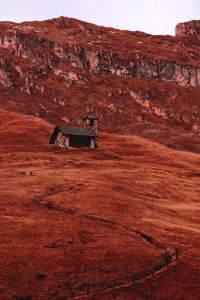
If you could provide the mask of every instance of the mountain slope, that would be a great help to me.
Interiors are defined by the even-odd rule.
[[[105,134],[101,134],[100,149],[61,149],[51,145],[42,145],[34,138],[35,144],[5,146],[0,144],[0,227],[0,268],[0,291],[1,299],[31,299],[35,300],[46,299],[65,299],[73,292],[77,293],[82,292],[78,288],[88,282],[97,282],[126,276],[150,266],[157,261],[163,251],[147,241],[135,232],[145,233],[150,240],[154,240],[171,249],[180,248],[180,260],[151,277],[126,287],[118,288],[91,295],[85,299],[152,299],[199,299],[199,246],[200,219],[199,210],[200,174],[199,170],[200,162],[198,154],[172,150],[158,144],[136,136]],[[30,124],[31,120],[27,117],[26,124]],[[29,127],[24,140],[28,139]]]
[[[100,129],[106,131],[129,132],[127,133],[141,134],[146,137],[163,142],[163,135],[171,136],[174,126],[178,128],[176,133],[184,131],[188,140],[192,142],[191,133],[198,134],[200,130],[200,109],[199,105],[200,93],[199,87],[200,75],[199,63],[200,43],[197,37],[199,21],[191,22],[189,28],[196,32],[195,38],[188,37],[187,32],[188,24],[177,25],[177,36],[155,36],[139,32],[125,31],[98,26],[70,18],[60,17],[61,18],[37,22],[26,22],[22,23],[0,22],[0,92],[0,104],[3,109],[30,114],[47,120],[54,124],[67,123],[80,124],[82,116],[91,109],[95,110],[100,120]]]
[[[52,125],[38,118],[30,116],[26,116],[22,114],[12,113],[14,112],[8,112],[4,110],[0,109],[0,145],[26,145],[31,144],[29,145],[47,144],[50,137],[53,129]]]
[[[132,274],[150,267],[166,249],[180,249],[180,259],[153,276],[127,286],[89,295],[87,299],[173,299],[188,299],[199,300],[199,246],[200,221],[199,208],[200,178],[200,163],[199,154],[187,151],[200,152],[199,129],[199,58],[198,21],[177,25],[176,36],[153,36],[138,32],[131,32],[101,27],[76,20],[62,17],[42,22],[27,22],[19,24],[1,21],[0,28],[0,226],[0,298],[5,299],[65,299],[74,292],[87,291],[87,283],[114,279]],[[54,125],[60,123],[81,124],[81,119],[92,108],[99,118],[99,149],[64,149],[48,144]]]

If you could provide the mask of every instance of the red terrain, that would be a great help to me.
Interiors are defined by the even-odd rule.
[[[153,299],[198,300],[200,292],[200,263],[199,252],[200,216],[199,212],[200,190],[200,125],[199,121],[200,111],[199,21],[179,24],[176,29],[176,36],[154,36],[139,32],[131,32],[97,26],[77,20],[62,17],[42,22],[27,22],[19,24],[7,22],[0,22],[0,164],[0,220],[1,224],[0,241],[0,299],[42,300],[51,299],[63,300],[86,283],[102,281],[123,277],[147,268],[156,262],[164,252],[180,248],[180,259],[155,274],[134,284],[91,294],[84,299]],[[81,118],[92,108],[99,118],[99,149],[61,149],[48,144],[54,126],[60,124],[81,124]]]

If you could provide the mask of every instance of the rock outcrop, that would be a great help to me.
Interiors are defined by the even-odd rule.
[[[182,23],[177,24],[175,31],[177,37],[185,37],[192,38],[200,40],[200,20],[193,20],[193,21]]]
[[[40,68],[44,71],[53,71],[57,70],[57,64],[68,62],[73,67],[86,70],[93,74],[101,75],[109,73],[118,76],[141,78],[147,80],[154,80],[160,82],[174,82],[180,85],[198,87],[200,86],[200,69],[196,63],[191,64],[188,60],[188,55],[177,53],[177,58],[182,61],[175,61],[171,59],[159,58],[147,53],[144,54],[138,50],[136,50],[127,55],[123,48],[122,54],[115,49],[111,50],[106,49],[99,49],[93,50],[87,45],[66,43],[61,45],[43,38],[38,37],[35,33],[24,33],[14,30],[10,30],[5,32],[3,36],[0,37],[0,42],[1,48],[9,50],[11,54],[21,58],[28,59],[36,63],[41,64]],[[55,74],[63,76],[62,71],[60,72],[56,71]],[[41,75],[41,70],[36,73]],[[94,40],[94,47],[96,47]]]
[[[176,37],[168,36],[155,36],[139,32],[124,31],[111,28],[105,28],[70,18],[60,17],[61,18],[38,22],[25,22],[20,24],[7,22],[0,23],[0,85],[1,93],[0,102],[3,108],[35,115],[46,119],[52,122],[70,122],[80,124],[80,116],[91,109],[95,109],[101,121],[100,129],[130,131],[134,129],[134,124],[149,124],[159,130],[163,125],[172,121],[185,123],[192,132],[197,132],[195,124],[199,124],[200,72],[200,42],[197,38],[199,22],[194,21],[177,25],[176,30]],[[158,118],[162,119],[161,123],[155,127]],[[192,41],[187,36],[196,37]]]

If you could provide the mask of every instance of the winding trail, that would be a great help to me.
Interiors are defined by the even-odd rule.
[[[53,210],[64,213],[73,217],[80,217],[113,229],[117,231],[122,231],[134,233],[151,245],[152,245],[158,249],[163,251],[160,257],[153,265],[149,266],[145,269],[141,270],[140,272],[134,273],[128,276],[120,278],[116,278],[106,281],[89,283],[85,283],[80,286],[73,288],[67,298],[73,298],[101,292],[109,289],[118,288],[129,285],[147,278],[154,275],[156,273],[162,271],[176,260],[178,260],[179,253],[179,249],[173,249],[163,244],[150,235],[146,233],[130,227],[122,225],[114,221],[105,219],[95,215],[87,214],[81,210],[71,207],[65,207],[57,206],[50,202],[45,202],[45,199],[49,196],[61,193],[67,190],[62,189],[45,193],[41,196],[38,196],[33,199],[33,203],[42,206],[47,209]]]

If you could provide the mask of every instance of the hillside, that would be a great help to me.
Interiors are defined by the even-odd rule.
[[[0,178],[0,201],[1,211],[0,215],[1,229],[0,235],[1,247],[0,253],[1,279],[0,291],[1,299],[66,299],[69,294],[81,292],[78,289],[88,282],[98,282],[126,276],[146,268],[156,262],[165,249],[180,249],[180,260],[167,267],[163,271],[133,285],[90,295],[89,299],[134,299],[161,299],[199,299],[199,259],[198,255],[199,243],[199,194],[200,190],[199,171],[199,155],[186,152],[176,151],[138,137],[109,134],[101,134],[100,149],[60,149],[51,145],[47,145],[43,137],[39,145],[37,134],[33,135],[32,144],[26,134],[23,145],[0,145],[0,159],[1,163]],[[32,118],[26,118],[27,134],[32,125]],[[10,136],[18,134],[14,124],[15,131],[10,132]],[[50,135],[47,129],[46,138]]]
[[[200,116],[199,101],[200,97],[199,66],[200,40],[195,37],[199,36],[199,21],[194,21],[177,25],[176,36],[155,36],[139,32],[132,32],[103,27],[70,18],[60,17],[60,18],[38,22],[26,22],[22,23],[0,22],[0,106],[4,109],[40,117],[54,124],[80,124],[82,117],[90,110],[95,110],[100,122],[100,130],[133,134],[137,134],[166,144],[169,136],[176,138],[175,148],[183,148],[185,144],[178,141],[185,139],[189,145],[186,150],[190,148],[197,152],[199,151],[199,120]],[[186,32],[196,32],[190,36]]]
[[[175,36],[155,36],[139,32],[132,32],[103,27],[70,18],[61,17],[53,20],[18,23],[0,22],[0,244],[0,300],[65,300],[90,290],[90,294],[76,299],[107,300],[184,300],[199,300],[200,288],[199,249],[200,217],[199,213],[200,189],[200,41],[199,29],[200,20],[177,24]],[[94,110],[99,120],[99,148],[61,148],[48,144],[55,125],[68,124],[81,125],[82,119],[90,110]],[[179,260],[175,259],[174,254],[178,248],[180,252]],[[106,285],[109,289],[96,293]]]
[[[0,145],[34,145],[34,144],[38,145],[47,144],[51,136],[53,129],[52,125],[38,118],[10,112],[0,109],[0,127],[1,125],[0,134]]]

